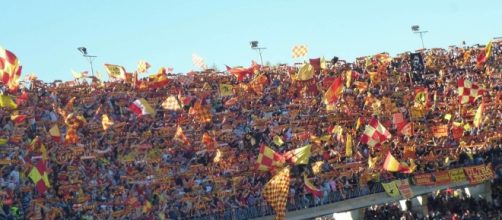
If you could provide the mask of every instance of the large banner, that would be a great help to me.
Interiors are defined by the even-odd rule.
[[[413,197],[413,193],[409,184],[409,183],[408,179],[402,179],[400,180],[396,180],[394,181],[400,192],[405,199],[410,199]]]
[[[469,184],[476,184],[481,183],[487,180],[490,180],[494,178],[494,174],[492,169],[490,165],[478,165],[480,166],[468,167],[464,168],[464,170],[468,180],[469,180]]]

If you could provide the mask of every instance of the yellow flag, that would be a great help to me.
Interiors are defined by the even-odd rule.
[[[273,143],[278,146],[282,146],[284,143],[281,137],[277,135],[273,137]]]
[[[312,170],[314,174],[317,174],[321,172],[323,163],[325,162],[321,161],[316,161],[318,162],[314,162],[311,166],[312,166]]]
[[[346,86],[348,89],[351,85],[352,75],[352,70],[347,70],[345,74],[346,74]]]
[[[300,68],[296,78],[301,81],[312,79],[314,75],[314,69],[312,65],[307,63]]]
[[[347,134],[346,141],[346,148],[345,152],[347,157],[351,157],[353,152],[352,151],[352,136],[349,134]]]
[[[482,116],[484,108],[484,104],[482,103],[481,103],[476,112],[474,118],[473,122],[474,126],[474,127],[479,128],[480,125],[482,121]]]
[[[446,114],[444,117],[444,119],[450,121],[452,117],[452,115],[450,114]]]
[[[7,144],[8,140],[9,139],[1,138],[0,139],[0,146],[2,146],[6,144]]]
[[[378,160],[378,155],[377,157],[373,157],[373,158],[370,156],[369,155],[368,162],[368,167],[370,168],[374,168]]]
[[[222,155],[222,152],[218,149],[217,148],[215,156],[213,160],[214,163],[218,163],[221,159]]]
[[[102,117],[102,126],[104,130],[106,130],[110,128],[110,127],[114,125],[114,122],[109,118],[107,114],[103,114]]]
[[[0,95],[0,107],[10,108],[12,109],[16,109],[17,107],[16,103],[8,96],[6,95],[1,94],[3,95]]]
[[[381,183],[385,191],[389,196],[394,198],[399,197],[400,194],[396,184],[393,180],[392,182],[386,183]]]

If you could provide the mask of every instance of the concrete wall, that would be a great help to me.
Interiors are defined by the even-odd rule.
[[[353,219],[359,219],[362,215],[361,209],[372,205],[388,203],[396,201],[403,200],[401,196],[397,198],[391,198],[384,192],[351,199],[316,207],[294,211],[286,213],[286,219],[296,220],[305,219],[310,219],[321,216],[332,215],[336,212],[340,217],[340,219],[350,219],[349,216]],[[428,194],[440,189],[465,187],[471,195],[482,195],[491,202],[491,190],[490,183],[488,182],[469,187],[467,182],[462,182],[460,183],[438,186],[410,186],[415,196],[412,200],[413,209],[418,210],[423,205],[418,201],[422,198],[418,198],[419,195]],[[266,217],[256,218],[259,220],[273,220],[275,216],[264,216]]]

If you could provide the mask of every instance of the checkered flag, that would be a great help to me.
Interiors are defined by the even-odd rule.
[[[289,167],[286,167],[281,170],[265,185],[263,189],[262,194],[265,199],[270,205],[276,213],[276,220],[281,220],[285,219],[287,199],[289,191],[290,177],[290,171]]]
[[[193,53],[192,55],[192,59],[193,65],[202,69],[203,70],[207,69],[207,67],[205,63],[203,58],[197,54]]]
[[[308,52],[308,48],[307,45],[301,44],[302,45],[297,45],[293,47],[292,52],[292,58],[296,58],[306,56]]]
[[[465,79],[461,79],[457,81],[458,87],[459,101],[461,104],[474,103],[477,98],[483,95],[484,91],[484,90],[480,88],[477,84]]]
[[[181,109],[181,107],[180,103],[176,97],[172,95],[171,95],[161,104],[164,109],[176,111]]]

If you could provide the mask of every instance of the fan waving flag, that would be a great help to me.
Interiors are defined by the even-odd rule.
[[[307,164],[310,157],[311,151],[311,145],[309,144],[302,147],[286,152],[284,155],[285,160],[297,165],[302,164]]]
[[[368,125],[367,124],[363,134],[360,141],[365,144],[366,144],[371,147],[378,145],[386,140],[391,138],[391,135],[389,131],[375,118],[373,118]]]
[[[301,44],[302,45],[297,45],[293,47],[292,52],[292,58],[296,58],[306,56],[308,52],[308,48],[307,45]]]
[[[10,90],[14,90],[18,87],[19,83],[19,79],[21,74],[22,66],[21,66],[19,61],[15,54],[10,51],[0,47],[0,81],[4,83]]]
[[[193,53],[192,55],[192,59],[193,65],[203,70],[207,69],[207,67],[203,58],[197,54]]]
[[[477,98],[483,95],[484,91],[484,90],[479,88],[477,84],[465,79],[461,79],[457,82],[458,86],[458,90],[459,100],[460,104],[474,103]]]
[[[289,167],[286,167],[281,170],[268,182],[265,185],[262,192],[263,197],[274,210],[276,214],[275,220],[284,220],[285,218],[287,200],[289,191],[290,177],[290,171]]]
[[[144,98],[141,98],[134,101],[134,102],[130,104],[129,108],[131,108],[129,109],[138,115],[136,116],[149,115],[155,115],[155,111]]]
[[[259,150],[259,154],[256,163],[256,169],[262,171],[267,171],[272,170],[278,167],[282,167],[284,163],[285,160],[283,156],[275,152],[275,151],[268,147],[264,145],[262,145]]]
[[[401,164],[390,152],[388,152],[385,160],[383,165],[383,169],[392,172],[398,172],[409,173],[410,171],[411,170],[407,167],[402,165]]]

